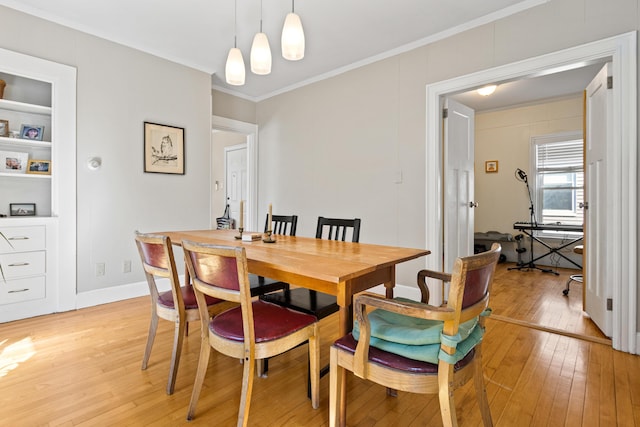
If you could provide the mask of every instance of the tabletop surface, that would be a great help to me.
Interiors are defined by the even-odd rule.
[[[167,231],[156,234],[168,235],[174,244],[180,245],[183,240],[216,245],[243,246],[246,251],[250,272],[255,268],[263,269],[272,269],[311,277],[333,283],[339,283],[362,276],[380,269],[388,268],[396,264],[430,254],[430,250],[337,241],[317,238],[274,235],[275,243],[265,243],[261,240],[248,242],[235,239],[238,234],[238,230],[190,230],[186,231]],[[249,232],[244,234],[258,234]]]

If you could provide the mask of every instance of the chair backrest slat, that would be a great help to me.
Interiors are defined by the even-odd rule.
[[[351,219],[343,219],[319,217],[318,218],[316,234],[316,238],[322,239],[346,241],[349,231],[351,231],[351,242],[359,242],[359,238],[361,221],[359,218]]]
[[[172,291],[173,301],[180,307],[185,307],[180,289],[180,284],[175,263],[171,240],[168,236],[160,235],[147,234],[136,232],[135,239],[145,273],[147,277],[147,282],[153,299],[156,300],[159,294],[155,281],[155,277],[169,278],[172,286]]]
[[[490,250],[482,253],[456,259],[452,274],[452,279],[448,302],[449,307],[453,308],[461,312],[461,322],[477,316],[488,306],[490,292],[495,270],[501,249],[500,244],[494,243]]]
[[[296,236],[296,234],[298,215],[272,215],[272,228],[273,226],[272,234]],[[264,232],[268,232],[269,222],[268,213],[265,222]]]

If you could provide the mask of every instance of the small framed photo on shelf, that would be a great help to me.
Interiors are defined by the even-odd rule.
[[[45,126],[21,124],[20,138],[25,139],[43,141],[44,127]]]
[[[184,128],[170,126],[152,123],[148,122],[144,122],[144,172],[185,175],[185,165]]]
[[[10,216],[36,216],[36,203],[10,203]]]
[[[496,160],[492,160],[490,161],[486,161],[485,164],[485,172],[488,173],[497,173],[498,171],[498,161]]]
[[[0,137],[9,137],[10,133],[9,128],[9,121],[7,120],[0,120]]]
[[[28,163],[26,172],[29,174],[33,174],[50,175],[51,173],[51,160],[29,160]]]
[[[28,160],[28,153],[14,152],[4,151],[0,151],[0,173],[25,173],[27,168]]]

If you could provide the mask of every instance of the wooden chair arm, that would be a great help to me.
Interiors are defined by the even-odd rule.
[[[448,273],[439,272],[425,269],[422,270],[417,273],[417,285],[421,292],[421,300],[424,304],[429,302],[429,291],[426,282],[425,278],[427,277],[434,278],[443,282],[443,291],[444,289],[444,282],[450,282],[452,275]]]
[[[362,378],[368,378],[368,358],[371,333],[370,323],[366,311],[367,306],[374,307],[401,314],[417,318],[446,321],[454,319],[456,314],[453,309],[446,307],[437,307],[415,302],[400,301],[388,299],[381,295],[366,292],[358,294],[354,297],[354,309],[356,318],[359,324],[359,335],[358,342],[354,356],[354,363],[353,370],[354,374]]]
[[[423,303],[406,301],[401,301],[389,299],[382,295],[365,292],[358,294],[354,297],[354,309],[356,312],[356,317],[358,321],[368,322],[368,319],[359,319],[357,315],[365,312],[361,306],[365,305],[386,310],[392,312],[422,319],[444,321],[453,319],[455,314],[454,310],[445,306],[438,307]]]

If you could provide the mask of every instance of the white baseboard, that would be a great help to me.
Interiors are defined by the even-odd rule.
[[[113,287],[98,289],[77,294],[76,299],[77,309],[85,308],[123,300],[149,295],[149,287],[145,280],[140,282],[127,284]],[[158,279],[156,282],[159,292],[170,291],[170,284],[168,279]],[[179,279],[183,281],[183,276]]]

